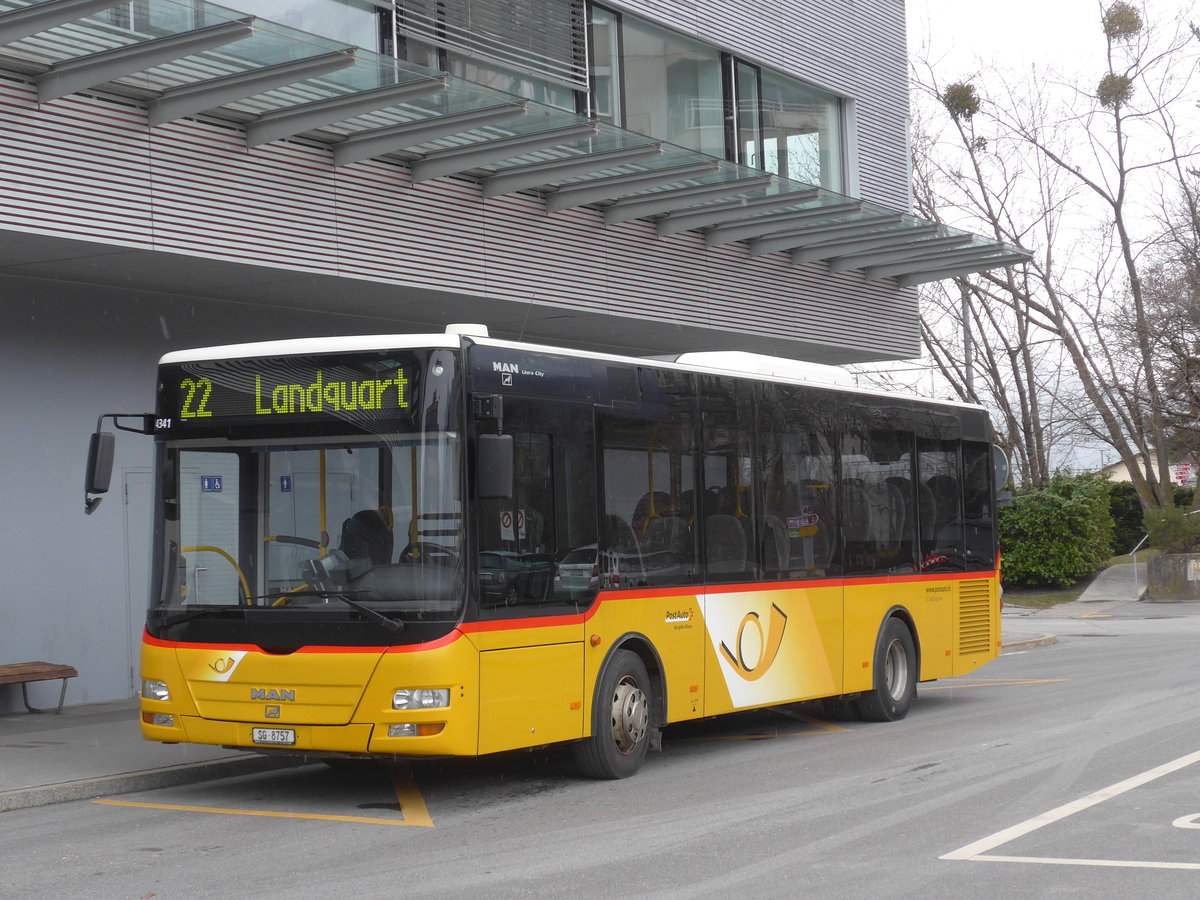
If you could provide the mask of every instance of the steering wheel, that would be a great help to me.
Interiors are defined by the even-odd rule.
[[[424,541],[415,541],[407,544],[399,555],[399,561],[403,563],[454,565],[457,560],[457,554],[451,549],[435,543]]]

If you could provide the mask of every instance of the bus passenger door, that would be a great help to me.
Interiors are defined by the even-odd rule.
[[[508,498],[476,498],[472,505],[476,553],[474,565],[478,627],[466,629],[479,654],[479,753],[488,753],[579,738],[584,734],[584,628],[579,615],[595,598],[596,586],[563,574],[562,563],[580,548],[596,548],[596,513],[592,410],[588,404],[507,395],[504,399],[503,431],[513,438],[513,486]],[[483,431],[496,427],[485,421],[478,426]]]

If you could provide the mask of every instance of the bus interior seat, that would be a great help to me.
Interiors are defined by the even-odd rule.
[[[745,532],[740,522],[735,516],[717,513],[705,518],[705,531],[707,550],[707,569],[710,573],[723,574],[743,573],[746,569],[746,543]]]
[[[603,549],[640,556],[640,544],[631,525],[619,516],[610,514],[605,517],[603,536]]]
[[[787,530],[782,520],[776,516],[766,515],[763,520],[763,563],[766,573],[781,573],[788,570],[790,561],[790,543]]]
[[[692,554],[692,534],[686,520],[680,516],[670,515],[651,520],[646,531],[644,542],[648,550],[670,550],[689,558]]]
[[[369,559],[374,565],[386,565],[392,562],[393,536],[381,512],[377,509],[364,509],[355,513],[343,523],[339,548],[351,559]]]

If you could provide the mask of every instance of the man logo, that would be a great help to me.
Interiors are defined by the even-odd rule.
[[[764,635],[758,612],[751,611],[744,617],[739,627],[736,642],[736,655],[723,641],[720,645],[721,653],[739,676],[749,682],[756,681],[765,675],[775,660],[780,648],[787,621],[787,615],[776,605],[772,603],[770,629],[769,634]],[[755,658],[747,659],[745,640],[747,625],[753,625],[758,633],[758,652]]]
[[[296,691],[293,689],[273,689],[252,688],[250,692],[251,700],[296,701]]]

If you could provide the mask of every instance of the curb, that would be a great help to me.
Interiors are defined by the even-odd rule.
[[[79,800],[87,800],[111,794],[119,794],[194,783],[218,778],[231,777],[302,765],[312,761],[301,758],[253,755],[242,758],[232,758],[74,781],[70,781],[0,792],[0,813]]]
[[[1010,642],[1003,642],[1001,648],[1001,653],[1013,650],[1020,650],[1056,644],[1058,640],[1056,636],[1048,633],[1044,633],[1033,637],[1020,639]]]

